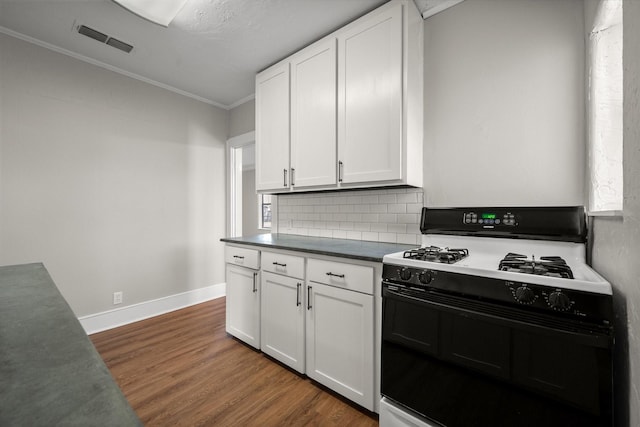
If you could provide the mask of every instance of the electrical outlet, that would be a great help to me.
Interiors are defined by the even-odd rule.
[[[114,305],[121,304],[123,300],[123,292],[119,291],[120,292],[114,292],[113,295],[113,303]]]

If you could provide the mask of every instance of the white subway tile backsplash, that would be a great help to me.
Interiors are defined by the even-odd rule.
[[[362,235],[362,240],[369,241],[378,241],[379,236],[379,233],[375,232],[363,232]]]
[[[407,233],[413,234],[416,235],[420,235],[421,233],[421,232],[419,224],[407,224]]]
[[[295,194],[279,195],[276,200],[274,218],[278,225],[278,232],[283,233],[347,239],[415,244],[420,244],[421,238],[419,227],[419,221],[424,197],[422,188],[392,188],[360,191],[310,194]]]
[[[362,232],[358,231],[348,231],[347,234],[347,239],[358,240],[362,240]]]
[[[379,196],[379,203],[396,203],[397,201],[397,197],[395,193],[393,194],[384,194]]]
[[[362,204],[377,204],[379,203],[378,196],[379,195],[367,195],[362,197]]]
[[[422,243],[420,242],[420,238],[414,234],[397,234],[397,243],[414,244],[420,245],[418,244]]]
[[[347,232],[343,230],[333,230],[333,238],[337,238],[346,239],[347,237]]]
[[[387,229],[388,232],[399,233],[406,233],[407,228],[407,224],[388,224]]]
[[[391,213],[406,213],[406,208],[407,208],[406,204],[389,204],[388,207],[388,212]]]
[[[371,204],[373,205],[369,205],[370,211],[370,212],[375,213],[386,213],[387,211],[387,205],[385,204]]]
[[[379,217],[379,222],[390,223],[397,223],[398,221],[397,219],[399,214],[380,214]]]
[[[370,223],[360,222],[356,222],[358,223],[354,223],[354,229],[357,231],[370,231],[371,224]]]
[[[361,222],[362,220],[362,214],[358,213],[355,213],[351,214],[347,214],[347,221],[356,222]]]
[[[318,230],[320,231],[319,236],[322,237],[332,238],[333,236],[333,231],[331,230]]]
[[[379,233],[378,241],[396,243],[397,241],[397,235],[394,233]]]
[[[377,214],[372,214],[362,214],[361,219],[361,221],[371,223],[375,223],[379,222],[379,215]]]
[[[411,224],[417,224],[419,220],[419,216],[416,214],[397,214],[397,221],[398,223]]]
[[[421,214],[422,207],[423,207],[421,203],[407,203],[406,208],[406,213],[416,213]]]
[[[400,203],[417,203],[417,195],[414,191],[410,193],[400,194],[397,195],[397,202]]]
[[[388,224],[384,223],[381,223],[377,222],[379,223],[372,223],[371,226],[371,231],[380,232],[387,232]]]

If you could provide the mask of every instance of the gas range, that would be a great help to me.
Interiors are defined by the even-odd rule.
[[[601,296],[607,301],[612,295],[612,286],[586,263],[586,228],[583,208],[464,208],[440,209],[424,208],[421,223],[423,234],[421,248],[387,255],[383,258],[383,279],[417,289],[439,288],[446,291],[462,292],[471,297],[488,298],[522,307],[557,313],[572,314],[581,318],[591,315],[609,320],[610,314],[599,309]]]
[[[381,393],[386,401],[429,425],[463,426],[474,425],[485,426],[504,425],[562,427],[569,425],[600,427],[613,425],[613,357],[614,335],[611,285],[586,263],[587,228],[584,207],[520,208],[424,208],[421,216],[422,247],[385,256],[383,260],[382,295]],[[388,418],[381,413],[381,422]]]

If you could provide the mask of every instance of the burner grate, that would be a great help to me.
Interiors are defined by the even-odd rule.
[[[435,246],[429,246],[405,251],[403,254],[403,258],[451,264],[461,260],[469,255],[468,249],[448,248],[447,247],[443,248]]]
[[[529,260],[526,255],[509,253],[500,261],[498,269],[504,271],[514,272],[546,276],[570,279],[574,279],[572,271],[563,258],[556,256],[542,256],[538,262],[533,255]]]

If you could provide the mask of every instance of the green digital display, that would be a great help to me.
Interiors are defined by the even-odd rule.
[[[484,213],[481,215],[482,219],[494,219],[496,218],[496,214],[492,213]]]

